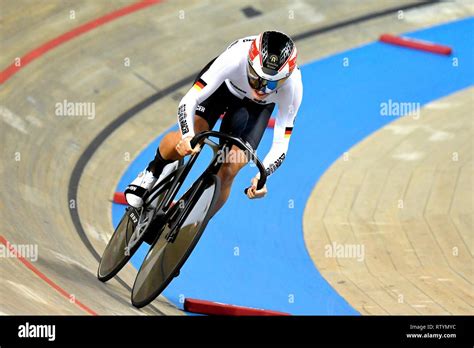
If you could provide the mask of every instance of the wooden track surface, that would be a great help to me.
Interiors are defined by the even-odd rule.
[[[270,1],[215,1],[173,0],[164,2],[113,21],[55,48],[19,71],[0,87],[0,144],[2,155],[0,166],[0,220],[2,224],[0,234],[13,244],[38,245],[39,259],[34,264],[38,269],[98,314],[183,314],[161,296],[153,305],[139,311],[130,306],[129,291],[115,279],[104,285],[96,279],[97,260],[86,246],[71,218],[71,209],[75,209],[86,238],[100,255],[112,231],[110,199],[120,177],[133,158],[155,137],[176,122],[176,104],[189,87],[184,85],[165,93],[110,134],[91,153],[80,176],[75,201],[70,203],[71,178],[81,156],[95,138],[118,117],[135,105],[186,77],[191,76],[235,39],[270,28],[276,28],[295,35],[356,17],[409,3],[409,1],[365,1],[354,8],[352,1]],[[73,28],[132,2],[104,0],[60,1],[0,0],[0,69],[6,68],[17,57]],[[436,4],[408,11],[402,21],[393,13],[297,41],[300,54],[300,64],[375,40],[381,32],[399,33],[463,17],[473,13],[469,3],[461,1],[451,4]],[[88,314],[65,299],[15,258],[1,259],[0,310],[3,314]],[[96,114],[93,119],[55,115],[55,104],[63,101],[95,103]],[[136,271],[128,265],[120,274],[121,280],[130,286]],[[249,5],[263,12],[261,16],[247,19],[240,10]],[[456,224],[466,223],[465,218],[459,217]],[[70,19],[70,10],[75,10],[75,19]],[[422,180],[422,172],[413,178]],[[432,291],[446,291],[444,286]],[[430,13],[421,19],[419,14]],[[130,66],[123,64],[129,58]]]

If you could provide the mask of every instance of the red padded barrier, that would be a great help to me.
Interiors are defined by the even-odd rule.
[[[269,122],[268,123],[267,128],[274,128],[275,122],[275,118],[270,118]]]
[[[184,310],[190,312],[194,313],[212,315],[235,316],[288,316],[292,314],[283,312],[261,309],[239,306],[209,301],[187,298],[186,297],[184,304]]]
[[[380,36],[379,40],[386,43],[392,44],[409,48],[416,49],[438,54],[449,55],[452,53],[452,48],[447,46],[442,45],[431,42],[410,38],[404,37],[400,37],[389,34],[384,34]]]
[[[127,205],[127,200],[126,202],[125,196],[123,192],[116,192],[114,193],[113,202],[119,204]]]

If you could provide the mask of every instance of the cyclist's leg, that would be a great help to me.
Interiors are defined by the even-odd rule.
[[[181,158],[175,148],[181,138],[180,130],[166,133],[155,153],[155,158],[150,162],[146,169],[139,173],[137,177],[130,183],[124,193],[127,201],[130,205],[136,208],[140,208],[143,204],[143,198],[148,191],[154,186],[159,179],[165,166]],[[195,133],[201,132],[209,129],[213,127],[219,117],[220,113],[224,112],[226,108],[225,102],[226,98],[222,98],[222,93],[225,92],[229,93],[224,82],[213,94],[198,106],[194,118],[194,127]],[[198,80],[200,75],[212,64],[212,60],[195,79]],[[223,108],[223,111],[218,111]]]
[[[165,135],[160,143],[156,153],[155,159],[150,163],[147,169],[154,173],[158,173],[163,163],[169,163],[182,158],[178,153],[175,148],[181,138],[181,134],[180,131],[173,131]],[[215,107],[212,107],[213,101],[214,103],[218,100],[217,96],[222,92],[222,85],[218,90],[205,101],[198,106],[194,120],[194,130],[196,134],[213,128],[218,119],[215,116]],[[201,76],[208,70],[217,57],[208,62],[196,77],[194,82],[198,81]]]
[[[247,141],[254,150],[257,150],[264,133],[267,128],[268,122],[275,107],[274,103],[264,105],[260,105],[253,103],[248,107],[249,113],[249,119],[245,129],[242,133],[241,138],[245,141]]]
[[[225,103],[226,99],[225,97],[228,92],[224,82],[215,92],[198,106],[196,110],[196,114],[194,118],[194,131],[196,134],[200,132],[212,129],[222,113],[226,111],[227,107]],[[147,169],[153,173],[156,177],[161,171],[165,165],[182,158],[176,150],[176,146],[179,142],[181,138],[181,133],[179,130],[170,132],[165,135],[160,143],[153,161],[149,165]]]
[[[250,144],[253,149],[257,149],[268,123],[268,121],[274,108],[274,104],[262,106],[248,106],[239,108],[229,116],[232,120],[227,121],[225,117],[221,127],[222,132],[228,133],[239,136]],[[222,166],[218,173],[221,183],[221,193],[213,213],[214,214],[224,205],[229,196],[234,179],[240,170],[248,163],[248,159],[246,153],[233,145],[226,157],[226,161]],[[243,119],[246,120],[246,125],[242,127],[242,124],[238,121]],[[230,130],[228,127],[234,127]]]
[[[235,177],[238,173],[248,162],[248,160],[245,153],[236,146],[232,146],[230,151],[226,158],[226,163],[224,163],[217,174],[221,181],[221,192],[215,207],[212,215],[214,215],[225,203],[230,195],[231,187]]]
[[[150,163],[148,169],[154,173],[157,171],[157,165],[161,162],[165,161],[169,163],[182,158],[176,150],[176,146],[181,138],[181,133],[178,129],[178,131],[172,131],[166,134],[161,141],[157,150],[155,159]],[[207,120],[200,115],[196,114],[194,117],[194,130],[196,134],[210,129],[210,126]]]
[[[147,190],[149,190],[155,185],[163,171],[165,166],[177,160],[182,158],[177,152],[175,148],[181,138],[181,134],[180,131],[173,131],[166,134],[160,143],[153,160],[148,165],[146,169],[138,174],[137,178],[134,179],[127,188],[124,193],[128,204],[136,208],[140,208],[143,204],[143,198]],[[209,123],[202,117],[195,114],[194,121],[194,128],[196,133],[210,129],[209,128]]]

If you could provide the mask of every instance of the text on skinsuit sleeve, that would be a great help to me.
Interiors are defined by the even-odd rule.
[[[197,106],[215,92],[216,90],[232,72],[235,68],[233,64],[231,64],[232,58],[230,50],[226,50],[218,57],[209,68],[193,85],[179,103],[177,117],[178,115],[178,124],[183,138],[194,136],[194,117]]]
[[[294,127],[296,116],[302,100],[302,91],[303,91],[301,79],[297,78],[293,85],[285,89],[282,89],[278,102],[278,113],[276,118],[272,145],[270,150],[263,161],[267,175],[273,174],[281,165],[286,157],[290,139]]]

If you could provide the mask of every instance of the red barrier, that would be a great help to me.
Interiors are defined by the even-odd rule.
[[[125,198],[125,196],[123,192],[115,192],[114,194],[113,201],[114,203],[126,205],[128,204]]]
[[[449,55],[452,53],[452,48],[447,46],[442,45],[431,42],[410,38],[404,37],[399,37],[389,34],[384,34],[380,36],[379,40],[386,43],[392,44],[409,48],[416,49],[438,54]]]
[[[283,312],[239,306],[232,305],[209,301],[187,298],[186,297],[184,304],[184,310],[189,312],[201,314],[212,315],[235,316],[290,316],[291,314]]]
[[[275,122],[275,118],[270,118],[269,122],[268,123],[267,128],[274,128]]]
[[[116,192],[114,193],[113,202],[117,204],[128,205],[128,202],[126,201],[125,194],[122,192]],[[177,201],[173,201],[170,206],[172,207],[176,202]]]

